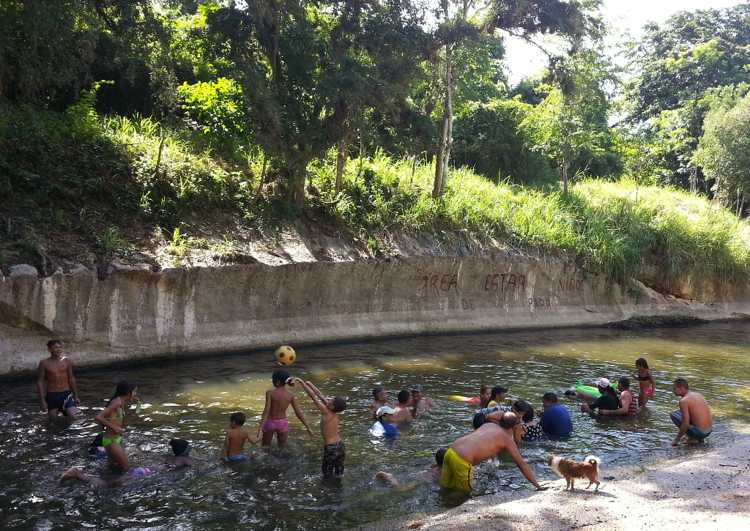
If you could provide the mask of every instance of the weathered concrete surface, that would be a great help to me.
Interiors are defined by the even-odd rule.
[[[506,252],[480,256],[448,257],[412,257],[403,259],[300,263],[278,266],[254,264],[216,268],[171,269],[158,272],[116,269],[103,281],[92,272],[59,273],[42,279],[28,274],[0,279],[0,375],[33,369],[44,352],[44,343],[51,335],[65,339],[79,366],[167,354],[237,350],[287,343],[316,342],[408,334],[605,324],[639,315],[685,315],[711,320],[750,314],[746,289],[712,284],[705,301],[690,301],[660,294],[638,283],[625,290],[600,276],[588,275],[563,260],[526,257]]]

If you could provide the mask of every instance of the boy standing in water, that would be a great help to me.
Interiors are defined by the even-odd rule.
[[[304,390],[317,406],[321,413],[321,431],[324,442],[322,466],[322,471],[324,479],[338,478],[342,477],[344,472],[345,450],[344,444],[339,435],[339,418],[338,414],[346,409],[346,402],[344,398],[338,396],[331,399],[325,397],[315,385],[308,381],[297,378],[296,381],[301,384]]]
[[[267,391],[265,405],[257,435],[259,438],[262,431],[262,447],[270,447],[275,433],[279,447],[286,446],[288,439],[288,426],[287,410],[291,405],[297,417],[311,436],[312,433],[303,413],[299,407],[295,396],[286,389],[286,385],[293,385],[293,380],[288,372],[283,370],[277,370],[272,375],[273,389]]]
[[[226,461],[233,462],[245,461],[249,457],[244,452],[244,446],[246,442],[257,443],[258,438],[252,436],[242,427],[246,420],[245,414],[241,412],[236,412],[230,415],[230,428],[226,433],[222,458],[223,457]]]
[[[42,409],[52,418],[56,417],[60,412],[70,417],[75,417],[79,411],[77,406],[79,402],[75,378],[73,374],[73,363],[63,355],[64,350],[62,340],[54,339],[47,342],[47,348],[51,356],[38,364],[38,373],[37,386]]]

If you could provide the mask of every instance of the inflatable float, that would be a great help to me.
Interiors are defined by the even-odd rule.
[[[595,399],[600,398],[601,394],[596,386],[592,386],[584,385],[580,381],[576,383],[574,390],[578,393]]]
[[[474,406],[480,404],[480,397],[467,397],[459,395],[449,395],[447,398],[452,401],[461,402]]]

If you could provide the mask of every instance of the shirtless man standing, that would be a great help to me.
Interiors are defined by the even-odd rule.
[[[677,446],[682,438],[687,434],[689,444],[696,444],[701,443],[711,434],[713,423],[711,409],[703,396],[696,392],[690,391],[688,382],[683,378],[677,378],[673,384],[673,393],[679,397],[679,411],[675,411],[670,414],[670,418],[679,429],[677,435],[672,444],[673,446]]]
[[[76,406],[80,403],[78,396],[75,378],[73,372],[73,364],[69,359],[63,356],[63,342],[57,339],[48,341],[47,346],[50,357],[39,362],[37,385],[42,409],[52,418],[56,417],[60,412],[72,418],[80,412]]]
[[[447,450],[444,455],[440,479],[441,487],[454,489],[466,492],[471,492],[474,475],[473,467],[483,461],[493,458],[502,452],[506,452],[511,457],[526,479],[538,490],[547,490],[538,483],[533,472],[521,455],[514,440],[513,429],[518,420],[517,416],[512,413],[498,412],[494,414],[483,416],[484,423],[480,423],[479,427],[473,432],[458,439]],[[494,422],[499,419],[498,423]]]

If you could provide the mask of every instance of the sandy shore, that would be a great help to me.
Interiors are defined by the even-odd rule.
[[[548,483],[550,490],[538,493],[530,491],[493,495],[475,498],[454,509],[434,515],[412,515],[407,518],[378,524],[363,529],[482,530],[537,530],[578,529],[595,530],[686,529],[693,525],[703,529],[729,531],[750,529],[750,426],[734,426],[738,432],[734,445],[686,450],[685,459],[668,461],[633,470],[617,470],[616,480],[604,480],[598,493],[578,489],[573,493],[564,491],[565,480]],[[601,476],[611,477],[612,472],[605,469]]]

